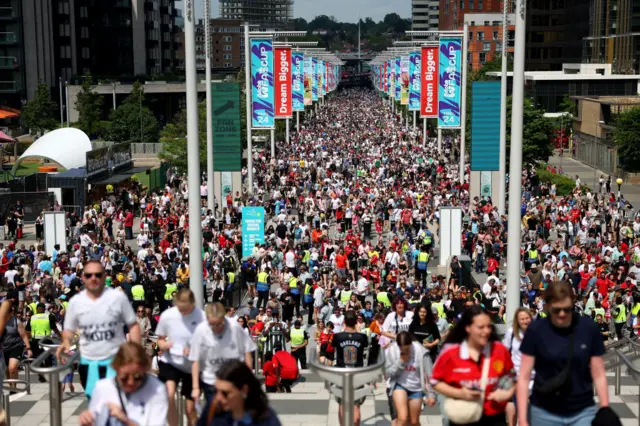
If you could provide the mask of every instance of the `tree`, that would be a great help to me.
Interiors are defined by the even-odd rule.
[[[570,95],[564,95],[564,96],[561,102],[558,106],[560,111],[567,112],[573,116],[577,116],[577,108],[576,101],[572,100],[569,96]]]
[[[48,130],[54,129],[59,127],[56,117],[56,111],[57,107],[56,103],[51,100],[50,95],[50,89],[48,83],[40,82],[37,87],[35,97],[26,104],[23,109],[22,114],[25,126],[31,130],[41,134]]]
[[[108,128],[106,137],[111,141],[116,142],[156,142],[159,138],[159,127],[158,122],[152,112],[145,106],[144,93],[144,89],[140,83],[136,81],[133,86],[132,92],[127,98],[116,110],[111,112],[110,117],[110,124]]]
[[[537,108],[531,99],[524,98],[523,120],[522,157],[523,165],[536,164],[540,162],[546,162],[552,154],[552,149],[551,138],[553,131],[553,125],[551,121],[544,116],[544,110]],[[511,121],[512,101],[510,96],[507,102],[507,127],[506,131],[507,141],[507,161],[509,157],[511,138]]]
[[[92,90],[92,79],[91,75],[87,73],[84,77],[81,89],[77,96],[75,107],[79,114],[79,118],[76,127],[85,132],[91,139],[99,136],[99,131],[101,128],[101,117],[103,102],[103,98],[98,94]]]
[[[614,124],[615,126],[613,134],[613,139],[618,148],[618,153],[623,169],[628,172],[640,172],[640,107],[634,107],[619,114]]]
[[[187,142],[186,138],[187,132],[187,125],[186,108],[182,108],[176,114],[172,122],[166,125],[162,131],[160,140],[163,144],[163,150],[160,155],[160,158],[170,163],[181,171],[186,173],[188,166]],[[207,155],[206,134],[206,100],[198,104],[199,141],[200,151],[200,167],[201,171],[206,170]]]

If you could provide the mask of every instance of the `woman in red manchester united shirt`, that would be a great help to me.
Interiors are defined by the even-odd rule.
[[[485,398],[483,402],[483,417],[472,425],[481,426],[506,426],[505,409],[507,402],[511,400],[515,390],[513,364],[508,349],[498,341],[489,316],[480,305],[474,305],[464,312],[459,321],[449,334],[446,343],[433,368],[431,380],[435,390],[449,398],[473,401],[481,398],[480,384],[485,357],[490,357],[489,370]],[[456,426],[451,421],[450,426]]]

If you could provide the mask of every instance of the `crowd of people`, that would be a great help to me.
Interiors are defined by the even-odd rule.
[[[61,340],[57,362],[62,362],[66,353],[80,352],[77,370],[90,405],[79,418],[82,425],[103,425],[109,417],[125,424],[178,425],[177,392],[186,398],[185,411],[189,425],[278,425],[277,414],[269,408],[268,393],[290,391],[312,358],[338,369],[376,364],[384,351],[387,396],[394,426],[417,426],[424,406],[438,406],[450,425],[589,425],[597,415],[612,424],[602,357],[605,342],[635,334],[640,303],[635,284],[640,277],[640,218],[629,218],[628,203],[601,188],[596,193],[579,184],[567,195],[540,181],[533,166],[522,171],[522,272],[520,283],[522,305],[514,318],[506,318],[504,271],[508,224],[489,198],[470,197],[469,172],[459,177],[454,137],[445,137],[440,151],[434,138],[422,139],[422,132],[406,126],[373,90],[348,88],[335,94],[285,142],[278,142],[276,159],[261,151],[253,152],[253,188],[224,195],[216,211],[206,209],[206,180],[203,176],[201,218],[188,218],[186,178],[179,170],[169,170],[166,187],[145,190],[138,185],[108,193],[100,202],[88,207],[81,218],[69,216],[69,245],[45,254],[39,238],[28,248],[17,239],[1,249],[0,271],[10,291],[0,310],[6,378],[17,378],[21,357],[38,357],[41,339],[57,334]],[[454,256],[443,269],[436,263],[440,207],[460,207],[463,212],[462,252],[471,259],[472,266]],[[241,209],[246,206],[263,206],[266,220],[264,243],[257,243],[250,257],[242,257]],[[190,262],[188,226],[203,227],[203,263]],[[190,290],[190,268],[202,268],[206,293],[203,310]],[[478,285],[464,276],[465,267],[489,277]],[[494,324],[509,324],[507,335],[499,342]],[[21,207],[14,208],[15,225],[8,232],[17,238]],[[356,401],[353,421],[359,425],[362,400]],[[246,300],[239,305],[236,296],[246,287]],[[66,375],[63,382],[73,387],[73,378]],[[594,386],[601,411],[593,399]]]

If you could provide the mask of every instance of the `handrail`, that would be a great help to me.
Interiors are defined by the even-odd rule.
[[[46,350],[41,354],[31,363],[30,367],[31,371],[40,374],[46,374],[57,373],[68,369],[72,367],[72,364],[78,361],[80,357],[80,353],[78,352],[71,356],[67,354],[63,353],[62,356],[67,357],[64,364],[60,364],[52,367],[40,367],[49,357],[54,356],[57,349],[57,347],[51,347]]]
[[[633,360],[628,357],[625,353],[619,350],[616,350],[617,354],[620,360],[626,365],[632,376],[640,378],[640,368],[636,366],[633,362]],[[635,359],[640,359],[640,356],[636,356]]]
[[[46,337],[42,339],[40,339],[38,343],[41,348],[45,349],[49,349],[53,348],[57,349],[61,344],[60,340],[50,337]]]
[[[362,367],[343,367],[327,366],[322,364],[316,363],[315,353],[312,353],[312,359],[310,363],[313,369],[326,372],[333,373],[339,372],[340,373],[352,374],[372,372],[384,366],[385,360],[384,351],[379,352],[379,359],[376,364]]]
[[[30,385],[27,381],[16,379],[5,379],[3,382],[2,390],[4,391],[15,392],[15,391],[20,392],[29,392]],[[5,384],[8,384],[23,385],[25,389],[20,389],[16,387],[5,386]]]
[[[623,339],[618,341],[612,342],[606,345],[605,346],[605,351],[608,351],[625,345],[632,341],[631,340],[628,336]]]

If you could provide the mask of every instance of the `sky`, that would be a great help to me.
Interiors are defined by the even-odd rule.
[[[294,18],[301,17],[309,21],[319,15],[323,14],[329,16],[334,16],[339,22],[357,22],[359,18],[371,17],[376,22],[382,20],[386,14],[392,13],[396,13],[405,18],[411,18],[411,0],[294,0]],[[202,16],[204,0],[195,0],[196,6],[197,16]],[[217,16],[219,10],[217,0],[211,0],[212,16]],[[183,7],[183,1],[175,3],[179,8]]]

